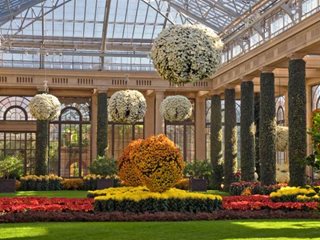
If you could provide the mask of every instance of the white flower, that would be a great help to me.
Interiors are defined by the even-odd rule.
[[[161,77],[173,83],[185,83],[198,81],[209,77],[215,72],[221,61],[221,52],[223,44],[218,35],[211,30],[200,25],[175,25],[163,30],[155,40],[151,52],[151,56],[154,65]]]
[[[146,101],[143,95],[139,91],[133,90],[124,90],[116,92],[112,95],[109,101],[108,106],[108,110],[109,116],[111,121],[122,123],[134,123],[140,120],[144,117],[146,110],[147,104],[146,106]]]
[[[192,105],[188,98],[184,96],[178,95],[174,96],[169,96],[165,98],[162,102],[160,106],[160,112],[163,118],[167,120],[167,121],[174,122],[182,121],[186,120],[190,118],[192,114]]]
[[[57,97],[54,96],[50,94],[44,93],[42,94],[38,94],[34,96],[31,100],[29,104],[29,108],[32,115],[32,116],[38,120],[53,120],[59,117],[61,110],[61,104]]]
[[[282,151],[280,152],[286,151],[288,144],[288,127],[284,126],[276,126],[276,147],[277,151]]]

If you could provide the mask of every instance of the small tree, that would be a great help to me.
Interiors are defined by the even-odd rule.
[[[22,161],[18,158],[14,156],[7,156],[2,160],[0,160],[0,178],[9,179],[18,178],[22,175],[23,171],[23,166]]]
[[[114,178],[117,172],[117,167],[116,162],[114,159],[105,157],[106,156],[98,156],[97,159],[94,160],[90,166],[89,169],[92,174],[100,175],[105,177]]]

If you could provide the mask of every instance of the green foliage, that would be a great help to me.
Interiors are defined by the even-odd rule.
[[[23,173],[23,165],[21,159],[18,158],[14,156],[7,156],[2,160],[0,160],[0,178],[8,179],[15,178],[20,178],[20,177]]]
[[[108,122],[107,105],[107,94],[105,93],[99,93],[98,96],[98,115],[97,134],[97,155],[101,155],[100,156],[104,155],[105,151],[107,147],[107,126]]]
[[[307,133],[311,136],[313,147],[313,153],[309,155],[306,159],[306,164],[318,170],[320,170],[320,113],[315,113],[315,114],[313,117],[313,123],[312,128],[309,129]]]
[[[47,173],[48,150],[48,121],[44,120],[37,120],[36,144],[36,153],[35,174],[38,175],[46,175]]]
[[[185,176],[190,177],[196,178],[209,179],[209,178],[212,174],[212,168],[208,160],[196,160],[186,164],[186,165],[183,172]]]
[[[254,111],[254,95],[253,82],[251,81],[241,82],[241,125],[240,129],[241,151],[241,166],[242,180],[247,181],[254,181],[255,153],[255,134]]]
[[[62,178],[55,175],[38,176],[34,175],[29,175],[25,176],[20,179],[21,185],[19,190],[24,191],[53,191],[62,190],[62,183],[63,179]]]
[[[305,62],[301,59],[289,60],[289,71],[288,94],[288,100],[289,108],[288,106],[289,132],[289,161],[290,183],[291,186],[304,186],[306,178],[305,173],[305,168],[306,164],[305,160],[306,156],[306,100],[305,73]]]
[[[236,120],[235,97],[235,89],[226,89],[225,92],[225,133],[224,135],[225,141],[224,140],[225,145],[224,166],[224,188],[228,189],[233,180],[233,173],[235,169],[237,158],[237,131]]]
[[[97,159],[94,160],[90,166],[89,169],[92,174],[100,175],[105,177],[114,178],[117,172],[117,167],[115,159],[107,158],[104,156],[98,156]]]
[[[212,169],[213,173],[212,176],[210,183],[214,189],[221,189],[221,186],[223,174],[223,167],[221,164],[223,160],[222,145],[222,129],[221,102],[220,95],[214,95],[211,99],[211,109],[210,142],[210,148]]]
[[[274,84],[274,74],[267,72],[262,72],[260,80],[261,87],[260,100],[260,115],[259,138],[260,164],[261,162],[260,169],[261,173],[260,178],[263,185],[271,185],[276,183],[276,171],[275,138],[276,130],[275,111],[275,107]]]
[[[151,198],[138,201],[130,200],[121,200],[123,201],[115,200],[95,200],[94,205],[95,211],[110,212],[118,211],[123,212],[145,213],[146,212],[194,212],[192,213],[201,212],[212,212],[220,208],[222,204],[221,200],[215,199],[216,200],[208,199],[198,199],[188,198],[184,199],[174,198],[163,199]]]

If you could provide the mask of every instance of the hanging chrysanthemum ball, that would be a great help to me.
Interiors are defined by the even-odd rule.
[[[138,91],[134,90],[122,90],[114,93],[111,97],[109,101],[108,108],[109,116],[111,121],[122,123],[134,123],[142,119],[145,115],[147,106],[146,101],[142,93]]]
[[[168,121],[173,122],[178,122],[186,120],[190,118],[192,114],[192,105],[188,98],[184,96],[178,95],[174,95],[176,96],[169,96],[165,98],[162,102],[160,106],[160,112],[163,118]]]
[[[151,58],[155,67],[162,78],[176,84],[183,83],[193,82],[210,77],[215,72],[221,61],[221,55],[223,44],[219,36],[211,30],[200,25],[174,25],[162,31],[155,40],[151,50]]]
[[[31,100],[29,104],[29,108],[32,115],[32,116],[38,120],[53,120],[59,117],[61,110],[61,104],[57,97],[54,96],[50,94],[44,93],[40,94],[38,94],[34,96]]]
[[[276,150],[279,151],[286,151],[288,144],[288,138],[289,140],[288,133],[288,127],[284,126],[276,126]]]

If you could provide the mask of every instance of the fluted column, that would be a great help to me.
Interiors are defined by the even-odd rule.
[[[211,111],[210,134],[210,157],[213,170],[213,176],[212,180],[213,182],[213,186],[216,190],[221,188],[221,172],[219,171],[219,167],[218,165],[222,163],[223,158],[222,153],[222,131],[221,100],[220,95],[213,95],[211,98]]]
[[[295,186],[303,186],[305,183],[305,170],[306,144],[306,98],[305,75],[305,61],[302,59],[293,59],[289,61],[289,71],[288,94],[288,102],[289,106],[288,113],[289,139],[289,161],[290,181],[290,185]]]
[[[241,152],[241,180],[246,181],[254,181],[255,153],[255,134],[254,111],[254,85],[252,81],[245,81],[241,83],[241,115],[240,130]]]
[[[259,129],[260,163],[260,177],[262,185],[270,185],[276,183],[276,165],[275,142],[275,129],[276,127],[275,112],[274,75],[271,71],[267,72],[262,72],[260,76],[260,84],[261,88],[260,99],[260,123]]]
[[[225,146],[224,155],[224,186],[225,190],[228,190],[230,185],[233,180],[233,172],[234,172],[237,159],[237,132],[236,119],[235,96],[235,89],[225,89],[225,117],[224,122],[225,120],[224,139]]]
[[[160,113],[160,107],[162,100],[163,102],[164,96],[164,92],[162,91],[156,91],[155,102],[155,134],[161,134],[165,132],[164,129],[164,120]]]
[[[107,146],[107,127],[108,122],[107,105],[107,94],[106,90],[103,90],[98,92],[98,96],[97,103],[98,103],[97,112],[97,155],[102,156],[105,154],[105,150]]]
[[[196,120],[195,124],[196,136],[196,142],[195,140],[196,148],[196,159],[199,160],[205,160],[206,156],[206,141],[205,137],[206,131],[205,114],[206,114],[205,110],[206,106],[205,107],[206,101],[205,97],[201,96],[197,96],[196,99],[196,108],[195,106],[196,114],[195,118]]]

